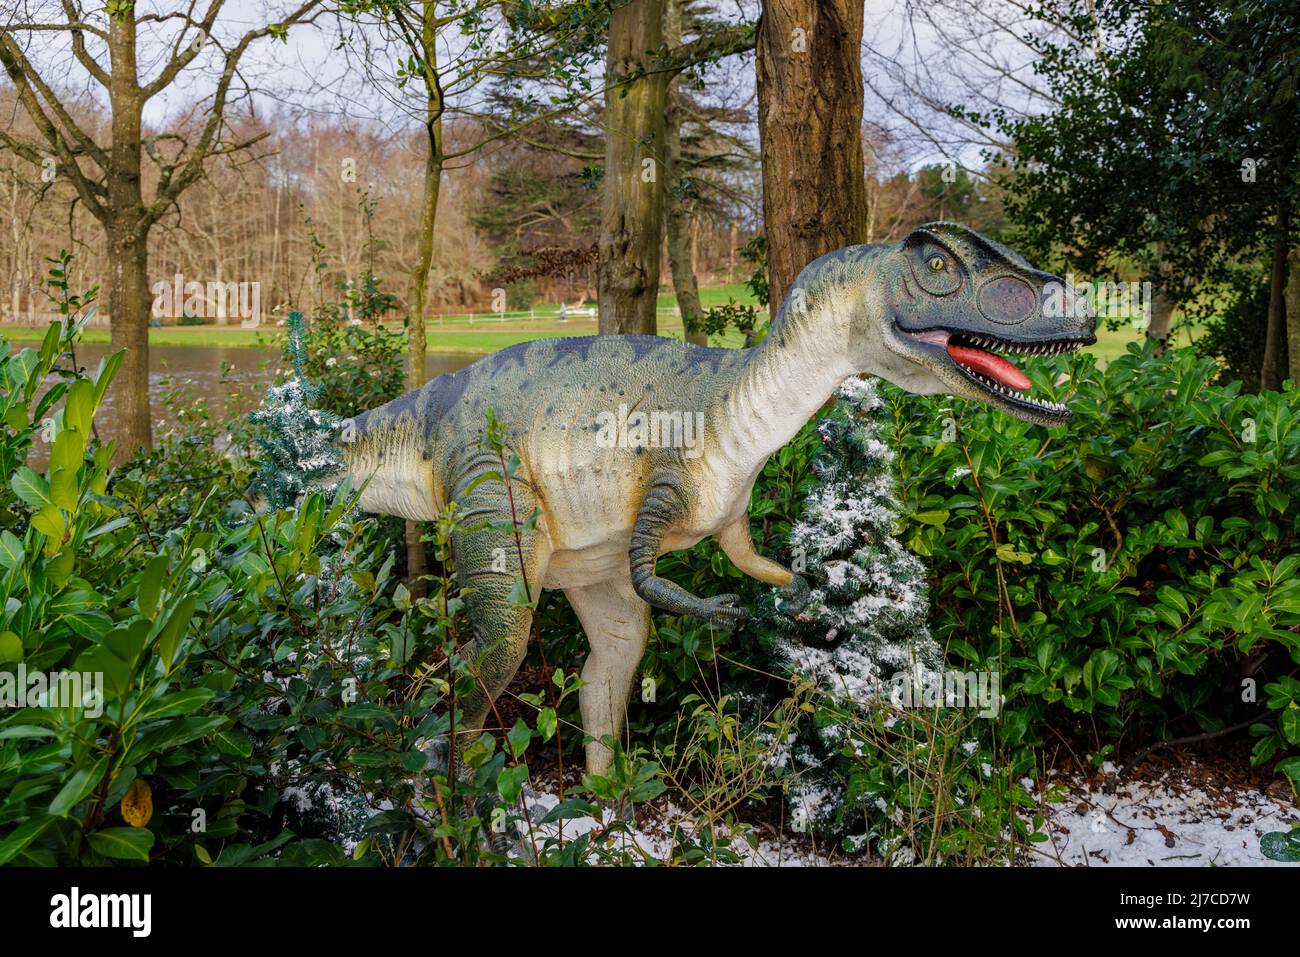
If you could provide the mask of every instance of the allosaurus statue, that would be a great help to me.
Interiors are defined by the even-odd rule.
[[[726,627],[747,616],[734,594],[703,598],[656,574],[656,557],[713,536],[740,571],[773,586],[796,608],[809,588],[798,575],[754,551],[747,516],[753,485],[769,456],[786,444],[850,376],[873,373],[915,394],[945,393],[983,401],[1021,420],[1053,427],[1068,420],[1066,406],[1029,396],[1030,379],[998,353],[1033,355],[1068,351],[1095,342],[1092,313],[1072,306],[1061,279],[1035,269],[1014,252],[958,224],[932,222],[897,243],[851,246],[823,256],[801,271],[763,342],[749,349],[706,348],[658,336],[598,336],[537,340],[509,347],[357,417],[343,455],[364,511],[432,521],[449,502],[458,504],[461,526],[492,526],[453,534],[452,548],[474,636],[465,658],[477,663],[480,686],[462,705],[462,729],[476,735],[525,656],[533,609],[517,599],[521,574],[531,589],[563,589],[590,642],[580,697],[589,773],[607,774],[613,754],[603,740],[617,739],[650,624],[652,606]],[[504,426],[505,458],[519,457],[511,482],[483,477],[502,468],[487,436],[489,408]]]

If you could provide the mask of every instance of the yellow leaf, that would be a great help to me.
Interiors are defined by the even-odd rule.
[[[146,826],[152,815],[152,796],[150,787],[145,780],[138,778],[133,781],[121,802],[120,807],[123,818],[133,827],[142,828]]]

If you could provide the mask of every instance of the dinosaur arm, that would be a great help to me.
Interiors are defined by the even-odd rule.
[[[789,584],[795,576],[792,572],[781,565],[758,554],[753,545],[747,516],[742,516],[739,520],[724,528],[717,535],[718,542],[725,554],[739,570],[753,578],[771,585],[784,586]]]
[[[631,577],[634,590],[647,603],[675,614],[689,614],[722,625],[738,621],[746,615],[745,609],[736,607],[736,595],[722,595],[709,599],[701,599],[680,586],[655,574],[655,563],[663,540],[673,522],[687,513],[687,502],[679,477],[669,471],[659,471],[652,475],[647,493],[641,504],[632,532],[629,553]]]
[[[760,555],[754,549],[747,515],[718,532],[717,538],[722,550],[737,568],[751,577],[768,584],[779,586],[779,596],[790,604],[780,606],[788,611],[796,611],[803,606],[809,596],[809,587],[804,579],[783,566]]]

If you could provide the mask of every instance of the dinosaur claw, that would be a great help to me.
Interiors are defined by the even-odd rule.
[[[810,588],[807,582],[802,576],[794,574],[789,583],[778,588],[778,595],[777,606],[779,610],[788,613],[798,613],[806,604],[810,594]]]
[[[423,746],[423,750],[426,756],[426,770],[439,774],[448,774],[450,759],[450,748],[446,736],[438,736],[426,741]]]
[[[714,625],[720,627],[726,627],[740,624],[749,617],[749,610],[739,605],[740,597],[735,594],[722,594],[705,601],[702,617]]]

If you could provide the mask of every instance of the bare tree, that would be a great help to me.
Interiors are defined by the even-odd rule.
[[[117,459],[124,459],[152,445],[148,382],[148,333],[149,317],[148,240],[152,228],[186,189],[202,178],[207,161],[248,148],[265,134],[243,138],[233,135],[226,121],[231,104],[251,94],[239,66],[254,43],[268,37],[284,37],[288,27],[313,20],[324,0],[305,0],[268,25],[226,35],[225,0],[210,0],[200,14],[195,0],[182,12],[141,12],[133,0],[118,0],[99,10],[83,0],[37,1],[8,8],[0,22],[0,62],[37,134],[28,138],[13,130],[0,130],[0,145],[38,167],[53,168],[73,183],[79,202],[89,210],[106,234],[108,259],[107,288],[113,346],[127,351],[115,388],[118,392]],[[145,131],[144,112],[148,103],[184,80],[195,81],[203,67],[212,67],[211,88],[201,105],[206,117],[191,138],[186,123],[166,131]],[[60,93],[61,80],[75,69],[85,72],[107,100],[110,124],[106,138],[79,122]],[[145,155],[156,166],[157,180],[151,195],[145,193],[142,166]],[[157,69],[140,68],[158,50],[168,51]]]

